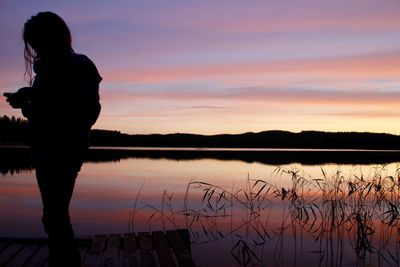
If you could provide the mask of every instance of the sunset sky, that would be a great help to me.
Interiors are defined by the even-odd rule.
[[[100,89],[102,106],[102,113],[94,128],[118,130],[128,133],[173,133],[178,132],[208,134],[254,132],[277,129],[297,132],[303,130],[382,132],[400,134],[400,0],[311,0],[282,0],[278,1],[266,0],[247,1],[241,0],[148,0],[44,1],[0,0],[0,93],[13,91],[27,84],[24,78],[23,44],[21,34],[24,22],[39,11],[52,11],[64,18],[73,33],[73,46],[76,52],[88,55],[96,64],[103,78]],[[0,96],[0,114],[21,116],[18,110],[12,110]]]

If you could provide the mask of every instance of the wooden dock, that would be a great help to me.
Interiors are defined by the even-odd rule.
[[[97,235],[91,239],[78,239],[79,249],[82,259],[84,267],[153,267],[162,266],[171,267],[176,266],[191,267],[195,265],[191,256],[190,245],[190,237],[189,232],[185,229],[181,229],[163,232],[157,231],[151,233],[147,232],[143,232],[136,234],[127,234],[121,235],[117,234],[105,235]],[[47,239],[6,238],[0,238],[0,267],[47,267],[48,247]]]

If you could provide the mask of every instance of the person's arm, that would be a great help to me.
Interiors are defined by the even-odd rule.
[[[22,87],[24,88],[20,88],[17,92],[13,93],[5,93],[4,96],[8,98],[6,100],[13,108],[17,109],[21,109],[24,116],[27,117],[29,116],[30,102],[32,97],[33,89],[32,87]]]

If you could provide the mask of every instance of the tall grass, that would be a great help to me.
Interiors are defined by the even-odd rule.
[[[162,227],[185,227],[190,230],[193,243],[198,244],[213,242],[230,237],[234,240],[230,254],[240,266],[250,266],[257,265],[294,266],[305,257],[312,255],[315,266],[344,266],[351,259],[352,265],[363,266],[370,264],[377,266],[399,266],[400,262],[400,168],[392,175],[384,175],[386,166],[382,166],[370,177],[353,175],[345,178],[340,171],[328,176],[321,168],[321,178],[314,178],[299,171],[276,168],[273,179],[290,178],[290,186],[279,187],[266,180],[247,178],[246,185],[241,188],[224,188],[214,184],[201,181],[192,181],[188,183],[183,201],[175,201],[173,195],[164,190],[160,207],[144,205],[152,211],[149,221],[162,223]],[[130,221],[130,226],[134,224],[133,212]],[[290,246],[290,259],[287,251]]]

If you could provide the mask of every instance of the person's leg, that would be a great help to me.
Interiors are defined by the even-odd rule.
[[[76,169],[68,167],[62,164],[56,164],[42,164],[36,167],[36,172],[37,180],[41,194],[43,206],[43,215],[42,220],[44,227],[49,239],[49,262],[50,266],[80,266],[80,256],[75,243],[75,238],[69,215],[69,206],[78,172]]]

